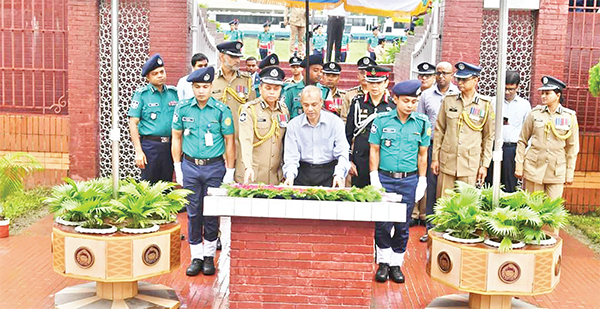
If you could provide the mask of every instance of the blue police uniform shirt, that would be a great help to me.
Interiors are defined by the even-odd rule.
[[[426,115],[420,113],[412,112],[403,125],[398,115],[397,108],[387,113],[382,113],[375,119],[370,132],[369,143],[372,144],[380,145],[380,169],[390,172],[412,172],[417,170],[418,154],[420,146],[427,147],[430,145],[431,125]]]
[[[200,159],[207,159],[222,156],[225,151],[225,146],[224,135],[234,134],[234,129],[231,110],[223,103],[211,97],[207,102],[204,108],[200,108],[195,97],[190,99],[179,102],[175,110],[172,121],[172,130],[183,131],[183,139],[182,148],[183,152],[189,156]],[[205,137],[208,132],[212,133],[213,145],[207,147]]]
[[[162,92],[150,83],[134,91],[128,115],[130,117],[140,119],[138,126],[140,136],[171,136],[171,127],[170,123],[178,101],[177,89],[172,86],[164,85]]]

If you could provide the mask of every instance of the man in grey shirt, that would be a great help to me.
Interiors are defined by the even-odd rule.
[[[448,62],[441,62],[437,64],[435,74],[436,84],[426,90],[421,94],[417,108],[417,112],[426,114],[432,124],[436,123],[439,110],[444,96],[450,93],[455,93],[459,91],[456,85],[452,84],[453,70],[452,64]],[[431,164],[433,147],[429,147],[428,152],[427,186],[426,201],[426,211],[428,215],[433,213],[433,207],[436,201],[437,176],[433,174],[430,168]],[[420,239],[421,242],[426,242],[428,239],[427,231]],[[426,225],[428,231],[433,226],[428,222]],[[431,140],[431,145],[433,145],[433,140],[434,136],[432,133]]]
[[[344,187],[345,179],[349,169],[349,145],[345,135],[345,127],[343,121],[337,116],[327,111],[322,111],[323,102],[320,89],[314,86],[308,86],[303,89],[300,99],[304,113],[292,119],[288,124],[284,144],[284,159],[283,172],[285,179],[285,185],[320,186]]]

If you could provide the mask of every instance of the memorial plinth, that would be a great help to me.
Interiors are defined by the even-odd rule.
[[[54,271],[66,277],[89,280],[94,282],[66,288],[55,294],[55,308],[82,308],[88,306],[92,308],[179,308],[180,304],[176,292],[164,285],[138,282],[140,280],[168,273],[180,267],[180,223],[163,224],[157,232],[145,234],[129,234],[118,232],[107,235],[95,235],[78,233],[71,227],[54,224],[52,235],[53,265]]]
[[[353,308],[370,308],[374,271],[374,221],[406,222],[406,204],[390,202],[375,202],[371,203],[251,198],[236,198],[220,196],[206,196],[204,202],[204,216],[231,216],[230,289],[229,302],[230,308],[279,307],[292,306],[301,304],[321,308],[349,306]]]
[[[558,238],[556,244],[549,246],[528,245],[521,249],[515,249],[507,253],[500,253],[496,248],[488,246],[482,243],[474,244],[465,244],[449,241],[443,238],[441,233],[430,231],[429,236],[427,263],[427,272],[432,279],[461,291],[469,292],[469,298],[453,295],[438,298],[426,308],[448,308],[449,304],[453,304],[452,308],[464,308],[481,309],[538,308],[517,300],[513,300],[513,296],[530,296],[543,294],[551,292],[559,282],[560,278],[562,254],[562,239]]]

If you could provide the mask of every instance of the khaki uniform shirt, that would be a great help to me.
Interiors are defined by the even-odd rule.
[[[524,173],[524,178],[529,181],[541,184],[562,183],[573,180],[576,161],[579,148],[579,135],[577,119],[574,111],[559,105],[555,112],[551,113],[546,105],[537,105],[526,118],[519,138],[515,160],[515,170]],[[530,148],[526,148],[530,141]]]
[[[340,112],[340,116],[344,122],[346,122],[347,114],[348,116],[350,106],[352,101],[357,95],[366,93],[366,91],[364,91],[360,85],[352,88],[348,89],[342,99],[343,99],[342,106]]]
[[[241,159],[245,169],[251,166],[254,171],[256,183],[279,184],[283,178],[282,170],[283,140],[287,124],[290,118],[287,106],[281,102],[277,102],[277,107],[273,111],[261,97],[244,105],[240,114],[239,123],[240,132],[239,136]],[[272,125],[275,130],[273,135],[267,138],[267,135],[272,128]],[[253,145],[264,140],[262,144],[253,147]]]
[[[489,167],[492,156],[492,148],[494,137],[494,114],[490,99],[477,93],[474,96],[472,102],[463,102],[461,93],[444,96],[436,122],[434,134],[436,136],[433,147],[432,160],[439,160],[441,172],[458,177],[475,176],[480,166]]]
[[[242,105],[251,100],[255,100],[256,94],[252,87],[253,82],[250,74],[239,70],[231,81],[227,81],[219,69],[216,73],[215,78],[212,84],[212,97],[224,103],[230,108],[232,113],[235,132],[236,156],[236,162],[235,166],[236,170],[234,180],[239,183],[243,182],[244,170],[243,165],[240,159],[239,134],[238,121]]]
[[[297,8],[293,7],[291,8],[285,7],[284,12],[284,18],[287,17],[288,11],[289,13],[289,24],[292,25],[300,27],[306,27],[305,9],[303,8]]]

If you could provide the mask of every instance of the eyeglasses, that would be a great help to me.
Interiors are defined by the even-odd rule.
[[[438,71],[434,74],[437,76],[444,76],[453,74],[453,72],[448,72]]]
[[[505,91],[508,92],[513,92],[517,91],[517,87],[513,87],[509,88],[510,87],[505,87]]]

